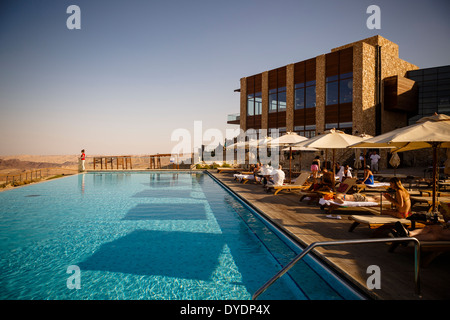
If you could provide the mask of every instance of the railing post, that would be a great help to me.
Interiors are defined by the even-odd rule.
[[[252,299],[255,300],[264,292],[274,283],[286,273],[298,262],[316,246],[327,246],[349,244],[383,243],[386,242],[396,242],[415,241],[415,254],[414,265],[415,273],[414,277],[415,285],[415,293],[421,297],[420,286],[420,242],[416,238],[410,237],[404,237],[402,238],[391,238],[369,239],[350,240],[332,241],[316,242],[311,244],[307,247],[268,281],[259,289],[253,294]]]

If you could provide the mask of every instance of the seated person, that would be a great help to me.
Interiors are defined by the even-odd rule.
[[[267,183],[270,185],[280,186],[283,185],[285,177],[285,174],[283,170],[281,165],[279,165],[278,168],[275,173],[272,177],[272,180]]]
[[[346,180],[344,179],[351,178],[352,178],[352,176],[350,168],[348,165],[344,165],[346,166],[341,166],[337,174],[337,175],[339,178],[339,182],[342,182]]]
[[[431,225],[427,225],[423,228],[421,228],[410,231],[406,228],[398,221],[395,225],[395,229],[392,230],[392,234],[396,237],[414,237],[420,241],[450,241],[450,206],[448,203],[444,203],[441,207],[440,211],[444,218],[444,223],[433,224]]]
[[[323,170],[322,180],[319,186],[319,190],[322,191],[330,191],[334,189],[335,185],[335,181],[333,172],[328,171],[325,167]]]
[[[411,209],[411,203],[410,196],[407,190],[403,187],[401,182],[399,178],[393,177],[390,181],[390,187],[395,190],[395,196],[393,197],[388,193],[383,193],[383,196],[390,202],[396,206],[396,208],[394,211],[393,209],[383,210],[383,213],[390,215],[397,218],[407,218],[412,214]]]
[[[252,171],[254,176],[255,181],[258,182],[263,178],[263,177],[260,172],[261,171],[261,167],[260,163],[257,163],[253,169]]]
[[[374,183],[374,177],[372,171],[370,170],[370,166],[366,166],[364,169],[364,177],[363,179],[358,181],[358,183],[367,184],[373,185]]]

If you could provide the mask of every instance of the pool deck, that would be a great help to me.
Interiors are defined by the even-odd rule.
[[[378,243],[314,248],[314,253],[326,263],[331,266],[340,274],[374,299],[389,300],[450,300],[450,254],[444,254],[438,257],[429,266],[420,268],[420,282],[422,297],[415,295],[414,274],[414,248],[400,246],[392,253],[388,252],[388,244]],[[211,170],[212,174],[233,191],[264,214],[278,226],[287,232],[303,245],[307,246],[315,242],[340,240],[361,239],[367,239],[375,237],[373,231],[366,226],[360,225],[352,232],[348,231],[352,221],[347,218],[352,214],[360,214],[371,215],[367,213],[350,213],[340,212],[341,220],[326,218],[325,212],[321,210],[319,205],[299,201],[300,196],[294,192],[281,191],[277,196],[272,192],[267,194],[262,186],[250,182],[245,184],[235,181],[232,174],[226,173],[218,173]],[[371,264],[380,267],[381,277],[381,288],[369,290],[366,284],[367,280],[371,274],[367,274],[367,269]],[[387,231],[378,236],[388,238]],[[267,274],[267,280],[273,276]]]

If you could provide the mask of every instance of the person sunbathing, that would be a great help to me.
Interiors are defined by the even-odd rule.
[[[345,201],[358,202],[379,202],[381,198],[380,196],[369,196],[362,194],[358,193],[350,194],[337,193],[334,200],[337,203],[343,204]]]

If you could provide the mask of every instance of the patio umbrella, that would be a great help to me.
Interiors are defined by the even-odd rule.
[[[319,151],[319,149],[308,147],[297,147],[293,146],[292,148],[291,146],[283,149],[281,150],[283,151],[300,151],[299,162],[299,166],[301,170],[301,159],[302,157],[301,152],[312,152]]]
[[[277,146],[285,147],[289,147],[290,154],[289,159],[289,181],[291,181],[291,170],[292,150],[292,146],[298,143],[308,140],[306,137],[301,136],[294,132],[287,132],[286,134],[274,139],[270,141],[270,145],[273,147],[279,147]]]
[[[397,129],[364,141],[353,146],[356,147],[371,147],[375,148],[387,146],[397,148],[392,152],[400,152],[425,148],[433,148],[433,195],[432,210],[436,211],[437,163],[437,152],[438,148],[450,148],[450,117],[442,114],[435,114],[435,115],[418,120],[415,124]]]
[[[335,173],[335,168],[334,170],[335,162],[335,150],[338,149],[346,148],[351,145],[355,144],[364,140],[364,138],[347,134],[342,131],[334,129],[330,130],[321,135],[318,135],[304,142],[294,145],[300,147],[311,147],[321,149],[332,149],[333,153],[333,173]]]

